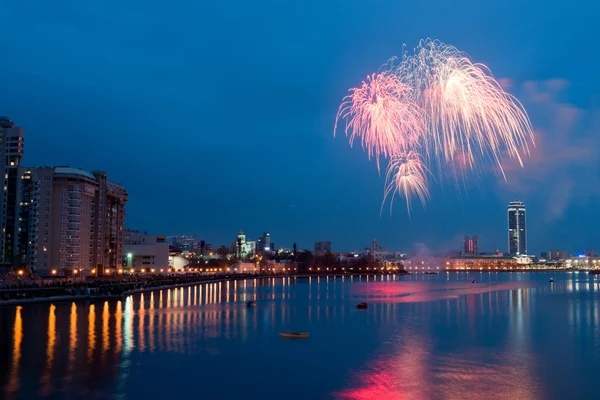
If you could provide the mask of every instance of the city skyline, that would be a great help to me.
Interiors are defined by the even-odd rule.
[[[595,42],[582,30],[594,22],[595,10],[585,4],[577,10],[545,7],[538,1],[526,4],[510,2],[498,6],[469,2],[448,8],[439,2],[431,6],[444,8],[444,16],[433,16],[427,25],[415,18],[398,27],[396,16],[425,14],[429,7],[417,4],[402,5],[391,2],[365,15],[365,4],[350,1],[342,18],[336,5],[309,2],[310,10],[301,21],[289,18],[283,6],[274,9],[259,1],[254,9],[235,3],[233,7],[216,4],[209,10],[185,7],[165,11],[150,7],[80,4],[65,13],[60,9],[39,10],[31,0],[5,5],[5,50],[12,62],[0,64],[0,73],[7,77],[0,100],[0,115],[7,115],[27,131],[27,165],[69,165],[88,171],[101,169],[130,192],[126,226],[160,235],[195,233],[215,244],[228,244],[241,225],[256,236],[267,229],[275,236],[277,245],[311,249],[317,238],[331,239],[337,249],[359,249],[376,237],[392,249],[457,249],[466,231],[478,235],[481,250],[506,249],[506,203],[517,197],[528,206],[528,252],[536,254],[555,247],[574,253],[598,247],[600,235],[592,223],[600,213],[598,198],[597,117],[600,76],[583,74],[557,48],[566,47],[583,54],[593,65],[599,56],[586,50]],[[384,182],[358,145],[350,150],[344,138],[333,138],[333,125],[338,103],[349,87],[398,51],[399,43],[415,43],[422,37],[439,38],[458,47],[490,67],[507,92],[516,95],[528,111],[536,133],[536,147],[522,170],[508,162],[505,166],[507,183],[494,171],[480,171],[480,176],[469,177],[469,189],[436,188],[425,210],[416,204],[410,217],[398,207],[392,216],[386,211],[379,213]],[[516,7],[521,11],[508,31],[502,17],[480,20],[480,12],[503,15]],[[187,35],[179,35],[175,28],[153,23],[166,18],[194,27]],[[225,25],[228,31],[210,41],[201,39]],[[570,27],[559,33],[554,27],[568,15]],[[254,99],[240,107],[232,98]],[[456,21],[468,21],[469,29],[457,27]],[[102,28],[108,23],[115,27],[113,34]],[[543,7],[546,18],[534,18]],[[46,60],[44,69],[38,68],[40,59]],[[197,25],[197,14],[207,19]],[[57,20],[64,29],[54,29]]]

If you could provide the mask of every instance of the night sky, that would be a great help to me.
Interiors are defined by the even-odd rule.
[[[480,251],[506,250],[506,206],[511,199],[524,200],[528,209],[528,237],[530,254],[557,248],[575,253],[588,249],[600,250],[600,190],[598,150],[600,139],[599,9],[597,2],[548,1],[441,1],[415,2],[372,0],[238,1],[66,0],[55,2],[0,0],[2,19],[0,42],[2,48],[0,114],[9,116],[26,131],[25,166],[68,165],[88,170],[101,169],[128,189],[127,227],[164,235],[194,234],[214,245],[229,244],[241,227],[253,238],[268,230],[277,246],[311,248],[314,240],[332,240],[334,251],[363,249],[374,238],[390,249],[410,251],[461,249],[463,234],[479,235]],[[489,171],[481,188],[476,181],[460,192],[449,183],[432,186],[432,198],[425,210],[417,203],[409,220],[402,200],[380,214],[384,180],[359,146],[350,149],[344,136],[333,137],[334,118],[343,95],[392,56],[401,55],[403,42],[412,47],[425,37],[438,38],[468,53],[476,61],[484,63],[527,108],[537,134],[537,147],[523,170],[507,162],[508,184]]]

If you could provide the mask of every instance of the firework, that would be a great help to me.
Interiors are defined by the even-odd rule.
[[[413,55],[405,54],[402,61],[396,70],[400,80],[413,87],[415,95],[412,99],[422,108],[426,117],[427,134],[422,136],[422,143],[428,156],[434,158],[439,165],[453,165],[456,157],[468,160],[468,167],[473,169],[486,159],[494,163],[502,171],[501,156],[504,151],[522,165],[522,154],[529,154],[528,141],[533,139],[533,131],[527,114],[518,100],[503,90],[485,65],[474,63],[463,53],[454,47],[435,41],[427,40],[420,43]]]
[[[390,213],[394,199],[397,194],[405,199],[408,213],[410,214],[411,206],[411,197],[416,196],[424,206],[429,198],[428,184],[427,175],[429,171],[425,165],[420,154],[414,151],[406,153],[399,153],[392,156],[387,166],[384,199],[382,205],[382,209],[387,198],[391,195]]]
[[[402,83],[396,75],[390,72],[381,72],[367,76],[367,80],[362,82],[362,87],[350,89],[351,94],[345,97],[339,108],[334,129],[335,134],[340,118],[346,121],[345,133],[352,145],[357,137],[361,139],[362,148],[367,150],[369,158],[374,157],[379,168],[379,156],[390,157],[402,149],[407,149],[417,143],[425,128],[424,122],[419,107],[409,100],[413,95],[410,87]]]
[[[529,154],[528,142],[533,143],[533,130],[526,112],[517,99],[503,90],[485,65],[472,62],[466,54],[453,47],[437,41],[425,40],[411,54],[405,52],[399,65],[394,65],[395,59],[390,60],[383,71],[369,76],[359,88],[350,89],[351,94],[345,97],[338,111],[334,133],[341,118],[346,122],[345,132],[351,144],[359,137],[370,158],[375,157],[379,169],[379,157],[389,158],[383,202],[390,196],[392,202],[397,194],[405,198],[410,213],[410,198],[416,196],[424,205],[429,197],[427,178],[428,172],[435,168],[442,179],[446,175],[458,180],[464,173],[464,169],[478,170],[485,163],[492,163],[504,175],[502,167],[502,155],[506,154],[523,165],[523,156]]]

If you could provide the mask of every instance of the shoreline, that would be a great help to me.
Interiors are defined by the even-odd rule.
[[[533,270],[526,269],[522,270],[500,270],[496,271],[488,270],[484,271],[480,270],[447,270],[434,274],[423,272],[412,272],[383,274],[379,273],[361,273],[343,274],[339,273],[325,274],[272,275],[262,275],[239,277],[218,278],[177,284],[128,290],[120,294],[92,295],[69,295],[31,298],[23,299],[0,300],[0,307],[5,306],[16,306],[30,304],[61,302],[73,301],[74,302],[96,300],[101,301],[118,300],[122,300],[129,296],[140,293],[151,292],[169,289],[224,282],[252,279],[277,278],[302,278],[321,277],[325,278],[334,277],[357,276],[367,276],[371,275],[375,276],[398,275],[402,276],[423,275],[441,275],[445,273],[508,273],[516,272],[520,273],[535,272],[558,273],[589,273],[589,271],[569,270]]]

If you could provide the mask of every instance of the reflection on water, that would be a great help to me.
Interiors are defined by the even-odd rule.
[[[68,397],[104,398],[109,397],[144,398],[169,394],[169,381],[182,378],[182,388],[201,390],[208,397],[234,398],[251,385],[253,394],[246,398],[282,398],[266,388],[280,385],[282,390],[300,385],[285,398],[321,398],[329,396],[352,399],[443,398],[546,398],[550,392],[573,397],[588,395],[584,378],[600,365],[598,280],[575,274],[554,275],[555,283],[548,284],[548,274],[472,274],[481,283],[471,284],[472,275],[451,273],[440,275],[278,278],[213,283],[140,294],[116,301],[40,304],[0,308],[0,380],[5,398]],[[299,342],[280,340],[278,332],[292,329],[311,329],[311,340]],[[361,311],[354,307],[359,301],[369,301],[369,310]],[[576,376],[582,384],[574,390],[568,376]],[[248,309],[244,302],[256,299],[258,307]],[[548,379],[560,372],[566,378]],[[554,355],[544,350],[552,345]],[[313,382],[308,387],[299,382]]]

